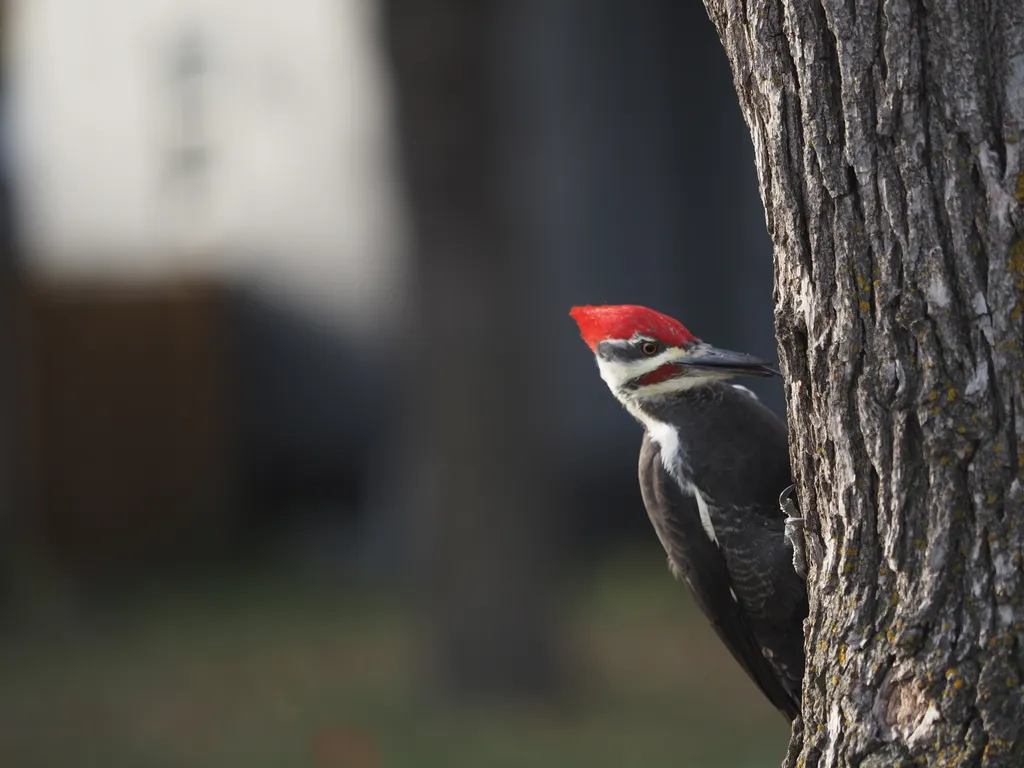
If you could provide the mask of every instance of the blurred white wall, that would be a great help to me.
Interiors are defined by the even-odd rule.
[[[390,101],[373,0],[21,0],[12,3],[10,42],[12,164],[31,270],[55,276],[147,280],[168,275],[215,272],[244,277],[310,306],[329,309],[350,331],[381,330],[381,309],[396,309],[403,292],[405,225],[398,196],[389,112]]]

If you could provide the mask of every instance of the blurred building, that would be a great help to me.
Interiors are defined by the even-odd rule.
[[[296,0],[286,3],[269,0],[104,0],[86,5],[41,0],[16,6],[11,33],[12,122],[21,215],[32,272],[60,278],[127,282],[193,275],[251,281],[300,306],[331,314],[354,341],[388,329],[400,292],[404,235],[392,159],[386,78],[375,40],[373,5],[369,0]]]
[[[294,2],[111,0],[80,5],[46,0],[16,5],[10,32],[10,146],[23,242],[23,272],[28,278],[25,355],[33,466],[28,498],[46,522],[46,536],[91,561],[117,561],[134,549],[136,561],[225,527],[241,506],[250,517],[278,518],[292,512],[357,503],[374,449],[368,433],[382,366],[403,313],[405,229],[393,163],[386,80],[376,38],[372,2],[300,0]]]

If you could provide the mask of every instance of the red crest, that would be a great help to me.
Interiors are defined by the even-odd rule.
[[[684,346],[697,340],[683,325],[673,318],[645,307],[634,305],[605,305],[603,306],[579,306],[571,308],[570,315],[577,322],[583,339],[593,351],[601,341],[612,339],[628,339],[639,332],[671,346]]]

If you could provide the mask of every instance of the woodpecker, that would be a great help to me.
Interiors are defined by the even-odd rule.
[[[643,502],[675,577],[687,584],[695,600],[726,647],[770,702],[792,722],[798,716],[804,667],[803,624],[808,609],[805,583],[794,567],[798,554],[790,540],[795,524],[780,507],[780,496],[790,492],[791,478],[785,424],[746,388],[726,382],[735,375],[772,376],[778,373],[756,357],[713,347],[703,342],[673,318],[642,306],[575,306],[570,313],[595,357],[601,376],[620,403],[645,427],[639,458],[639,479]]]

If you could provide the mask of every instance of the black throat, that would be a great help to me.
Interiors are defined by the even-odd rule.
[[[635,407],[641,414],[674,430],[679,445],[673,473],[678,479],[693,483],[721,503],[748,504],[774,498],[788,485],[790,475],[787,434],[784,422],[750,393],[725,382],[712,382],[683,391],[635,401]],[[736,477],[744,478],[742,487],[736,487]],[[749,492],[754,498],[739,498]]]
[[[752,399],[749,395],[724,382],[712,381],[674,392],[647,397],[638,397],[633,399],[634,407],[643,414],[655,420],[665,423],[679,425],[700,420],[718,409],[735,395],[739,395]]]

